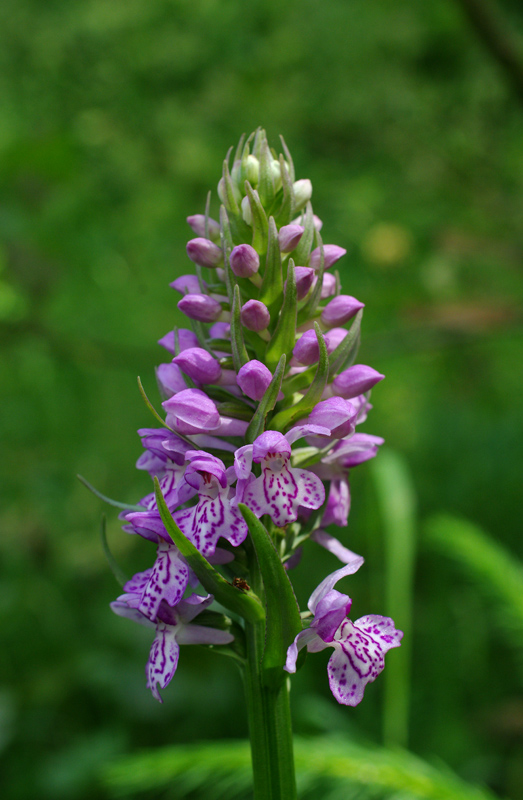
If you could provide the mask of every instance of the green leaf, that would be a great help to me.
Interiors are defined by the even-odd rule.
[[[286,164],[282,155],[280,153],[280,166],[282,182],[283,196],[282,202],[279,210],[276,215],[277,222],[280,226],[289,224],[292,220],[294,216],[294,209],[295,205],[293,184]]]
[[[226,400],[217,403],[218,412],[223,416],[230,417],[246,421],[250,421],[252,416],[252,409],[243,403],[232,400]]]
[[[509,641],[512,646],[517,645],[523,648],[523,564],[510,552],[480,528],[469,521],[448,515],[440,515],[430,518],[426,525],[429,541],[439,549],[444,555],[453,559],[471,576],[478,586],[493,603],[493,607],[498,616],[501,629],[509,633]]]
[[[174,521],[166,503],[157,476],[154,480],[156,502],[163,523],[172,540],[180,552],[199,579],[202,585],[208,592],[213,594],[216,600],[231,611],[254,623],[263,620],[264,612],[261,602],[252,591],[244,591],[235,587],[224,579],[222,575],[218,572],[186,537]]]
[[[234,190],[234,188],[229,170],[228,161],[226,158],[223,163],[223,184],[224,196],[224,204],[228,211],[236,215],[240,213]]]
[[[270,370],[274,370],[282,354],[290,358],[294,347],[296,336],[297,300],[296,282],[294,264],[293,260],[289,259],[286,285],[284,296],[283,304],[276,328],[267,347],[266,354],[266,363]]]
[[[267,141],[266,136],[260,147],[259,166],[259,179],[257,188],[262,205],[268,207],[272,202],[275,195],[274,180],[271,167],[272,157]]]
[[[85,487],[104,502],[114,507],[130,511],[143,511],[145,507],[132,504],[126,504],[112,499],[104,495],[100,492],[83,477],[79,474],[76,476]]]
[[[123,587],[128,580],[129,579],[118,564],[111,552],[108,544],[106,530],[106,517],[103,513],[101,520],[101,530],[100,528],[102,547],[106,558],[110,568],[119,584]]]
[[[295,737],[295,755],[299,792],[301,800],[354,800],[434,800],[496,800],[497,796],[487,789],[466,782],[442,763],[436,766],[408,752],[358,744],[343,734],[328,734],[304,739]],[[248,741],[222,739],[214,742],[185,744],[135,752],[103,766],[103,780],[113,796],[126,797],[140,792],[155,798],[159,790],[175,785],[177,797],[190,797],[196,800],[217,800],[224,797],[244,800],[252,795],[251,754]],[[321,705],[317,712],[318,722],[331,721],[330,707]],[[312,697],[307,697],[308,705],[313,706]]]
[[[299,402],[293,406],[282,410],[271,420],[271,425],[274,429],[282,431],[292,424],[296,420],[307,416],[321,399],[328,379],[329,369],[329,359],[327,349],[323,335],[317,323],[315,323],[315,327],[320,353],[319,363],[312,383],[307,392]]]
[[[295,171],[293,162],[292,157],[284,139],[280,134],[280,138],[282,146],[288,166],[289,173],[292,184],[295,180]]]
[[[320,234],[316,231],[316,238],[320,247],[320,265],[318,270],[316,283],[310,296],[303,308],[299,311],[298,318],[298,326],[308,321],[314,317],[321,299],[321,294],[323,285],[324,267],[324,252]]]
[[[245,435],[246,442],[251,443],[264,431],[266,416],[275,406],[281,386],[286,364],[286,357],[284,353],[280,358],[272,379],[253,416]]]
[[[249,359],[245,345],[241,320],[241,302],[239,285],[234,285],[234,294],[231,317],[231,326],[230,330],[232,354],[234,369],[238,373],[240,369]]]
[[[253,189],[249,182],[245,180],[245,190],[249,200],[252,217],[252,246],[256,249],[260,256],[265,254],[267,245],[268,229],[268,221],[266,213],[262,205],[257,191]]]
[[[297,634],[302,630],[302,626],[299,608],[290,581],[272,540],[264,526],[252,511],[243,502],[237,505],[248,527],[255,548],[259,566],[265,588],[266,606],[266,627],[265,646],[262,661],[262,678],[267,686],[276,688],[282,683],[286,676],[283,668],[286,662],[287,650]]]
[[[138,375],[137,379],[139,390],[147,406],[153,415],[162,426],[173,432],[173,429],[168,426],[158,413],[147,396],[141,382],[141,379]],[[180,438],[184,438],[182,435]]]
[[[230,227],[230,224],[226,208],[222,205],[220,208],[220,225],[221,245],[223,253],[225,278],[225,281],[229,303],[232,309],[234,295],[234,289],[235,277],[230,267],[230,255],[234,245]]]
[[[267,306],[271,314],[271,320],[277,320],[277,313],[281,305],[283,288],[282,263],[278,235],[278,231],[273,217],[270,217],[268,224],[268,243],[267,254],[262,286],[260,291],[259,300]]]
[[[329,379],[333,379],[336,374],[354,363],[359,347],[361,323],[364,309],[360,309],[357,313],[347,335],[345,337],[330,355]]]
[[[414,574],[417,532],[416,515],[416,494],[407,461],[398,453],[386,448],[371,464],[371,470],[374,480],[382,522],[385,558],[385,614],[393,618],[397,627],[404,633],[401,647],[390,660],[384,678],[385,687],[384,698],[383,728],[385,744],[406,747],[408,740],[408,725],[410,700],[412,623],[414,596]]]
[[[304,232],[297,246],[293,252],[292,255],[296,263],[300,265],[305,265],[308,261],[316,233],[314,223],[312,206],[309,201],[307,204],[304,222],[303,221]]]

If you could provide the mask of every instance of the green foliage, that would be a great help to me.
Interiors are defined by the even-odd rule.
[[[466,784],[449,770],[438,768],[406,752],[359,746],[346,738],[327,736],[320,739],[297,739],[295,749],[299,795],[303,800],[320,797],[324,800],[339,798],[356,798],[362,800],[492,800],[493,796],[489,791]],[[104,781],[115,797],[155,792],[168,789],[167,796],[173,800],[190,796],[197,800],[224,800],[228,798],[242,800],[249,797],[250,775],[250,755],[248,742],[229,741],[225,742],[163,748],[152,752],[138,753],[110,765],[105,772]]]
[[[242,132],[263,124],[273,142],[282,132],[295,154],[296,178],[311,177],[314,208],[324,222],[321,238],[349,249],[339,264],[345,290],[365,302],[365,344],[358,357],[388,376],[373,392],[374,408],[363,430],[385,436],[386,445],[407,458],[416,484],[421,519],[443,507],[491,531],[497,543],[521,560],[520,500],[523,445],[520,405],[523,348],[520,334],[523,161],[520,106],[454,2],[347,0],[254,0],[250,3],[176,0],[4,0],[0,5],[0,344],[1,626],[4,654],[0,671],[0,784],[7,800],[90,800],[98,795],[93,757],[197,739],[246,736],[241,688],[229,663],[187,647],[165,705],[156,709],[146,690],[143,668],[151,642],[149,634],[110,616],[108,605],[118,591],[98,540],[102,506],[73,476],[80,471],[106,496],[136,501],[152,489],[146,475],[133,467],[141,451],[136,429],[156,425],[135,389],[137,373],[156,408],[159,404],[152,366],[171,358],[154,342],[181,321],[169,282],[192,269],[184,248],[192,233],[184,217],[203,211],[207,190],[212,187],[210,217],[218,217],[216,189],[224,153]],[[502,711],[521,691],[511,657],[519,626],[512,601],[496,601],[499,619],[485,606],[485,579],[462,583],[449,560],[420,554],[414,604],[411,747],[520,800],[522,765],[516,714]],[[368,582],[356,574],[350,586],[355,608],[383,613],[383,527],[369,494],[369,464],[351,471],[352,508],[347,531],[333,531],[351,549],[366,554]],[[128,574],[151,567],[153,548],[145,557],[111,510],[106,533],[112,553]],[[381,679],[367,689],[365,703],[343,715],[361,734],[380,739]],[[336,561],[311,543],[305,550],[297,590],[301,605]],[[294,678],[293,706],[306,694],[326,697],[325,659],[319,654]],[[521,3],[495,1],[516,35],[523,30]],[[511,617],[514,634],[503,651],[503,640],[492,643],[494,625]],[[494,582],[500,595],[506,591],[504,574]]]
[[[408,742],[408,726],[410,699],[414,590],[414,572],[417,534],[416,527],[416,495],[412,477],[405,459],[400,454],[386,449],[372,464],[372,471],[380,508],[385,556],[385,613],[393,618],[397,626],[404,634],[401,647],[395,658],[388,663],[385,678],[385,692],[383,718],[384,739],[387,744],[406,746]]]
[[[523,563],[505,548],[480,528],[469,521],[448,515],[438,515],[429,519],[425,525],[429,542],[447,557],[453,559],[474,582],[482,594],[488,598],[496,615],[497,626],[508,635],[509,645],[519,647],[523,656]]]

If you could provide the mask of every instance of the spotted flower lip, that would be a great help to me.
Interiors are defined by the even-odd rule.
[[[285,436],[277,431],[266,431],[257,438],[252,445],[247,445],[236,451],[235,468],[238,479],[242,482],[242,492],[243,500],[259,518],[266,513],[279,528],[297,520],[299,507],[317,509],[324,503],[325,491],[322,481],[311,471],[290,466],[291,446],[292,442],[310,433],[328,436],[329,428],[305,424],[292,429]],[[250,478],[251,465],[253,461],[261,464],[262,474],[257,478]]]
[[[247,536],[247,526],[240,512],[230,500],[230,486],[235,478],[234,470],[228,471],[221,460],[202,451],[190,451],[187,455],[189,462],[185,474],[185,481],[198,491],[199,496],[197,504],[190,508],[177,510],[173,514],[173,518],[184,534],[204,556],[208,557],[214,554],[220,537],[224,538],[234,546],[241,544]]]
[[[110,604],[113,612],[120,616],[125,617],[151,628],[157,628],[146,667],[147,684],[156,700],[163,702],[157,686],[164,690],[173,678],[178,665],[180,644],[191,644],[222,645],[231,643],[234,638],[229,632],[199,625],[191,625],[192,620],[212,603],[214,599],[212,595],[202,596],[193,593],[172,608],[165,602],[160,602],[155,620],[152,620],[138,608],[137,601],[139,590],[125,592]]]
[[[356,706],[362,699],[366,685],[375,680],[384,667],[384,655],[390,648],[399,646],[403,635],[402,631],[396,630],[392,619],[377,615],[368,615],[353,622],[346,618],[352,603],[350,598],[333,588],[340,579],[357,571],[363,562],[360,556],[326,578],[311,595],[308,606],[314,616],[309,628],[300,632],[288,649],[285,671],[295,672],[298,653],[305,646],[309,652],[317,652],[332,646],[334,650],[327,667],[330,688],[337,701],[345,705]]]

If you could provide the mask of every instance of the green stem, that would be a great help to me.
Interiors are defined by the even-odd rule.
[[[266,686],[261,665],[265,641],[265,621],[245,623],[247,659],[244,674],[244,681],[251,747],[254,790],[254,800],[297,800],[293,750],[293,741],[289,697],[288,681],[284,681],[281,686],[276,689]],[[258,593],[264,591],[254,552],[250,554],[251,568],[250,572],[251,588]]]
[[[286,680],[277,690],[263,685],[261,666],[264,640],[263,623],[246,624],[246,628],[247,650],[247,663],[244,675],[244,681],[250,733],[254,789],[254,800],[293,800],[297,797],[294,770],[292,731],[288,688]]]

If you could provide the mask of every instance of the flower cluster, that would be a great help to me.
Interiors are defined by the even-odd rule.
[[[287,572],[298,562],[302,545],[309,539],[328,549],[345,565],[322,582],[309,601],[311,625],[284,644],[289,653],[282,669],[293,673],[300,648],[315,652],[329,646],[335,648],[327,669],[331,688],[338,702],[353,706],[361,700],[365,686],[384,668],[383,655],[391,647],[398,646],[402,635],[386,617],[368,616],[351,623],[346,617],[352,600],[332,588],[339,579],[354,572],[364,562],[324,529],[330,526],[347,527],[350,506],[349,470],[376,455],[383,439],[357,430],[368,416],[370,391],[384,376],[369,366],[354,363],[358,349],[363,303],[341,292],[339,277],[332,269],[346,250],[321,241],[322,222],[312,213],[310,180],[296,180],[291,157],[283,141],[283,155],[270,151],[264,131],[259,130],[238,146],[232,165],[227,158],[217,192],[221,203],[219,223],[206,213],[187,218],[195,236],[187,243],[187,254],[195,269],[171,283],[188,324],[167,333],[159,342],[171,358],[156,369],[165,417],[164,427],[139,430],[144,450],[136,465],[156,478],[174,527],[219,574],[250,588],[244,549],[250,532],[244,508],[261,520]],[[156,491],[122,514],[126,531],[152,541],[158,549],[154,565],[130,579],[112,609],[157,630],[147,666],[147,683],[157,700],[176,670],[180,643],[234,647],[231,627],[207,610],[214,596],[198,594],[199,576],[167,528]]]

